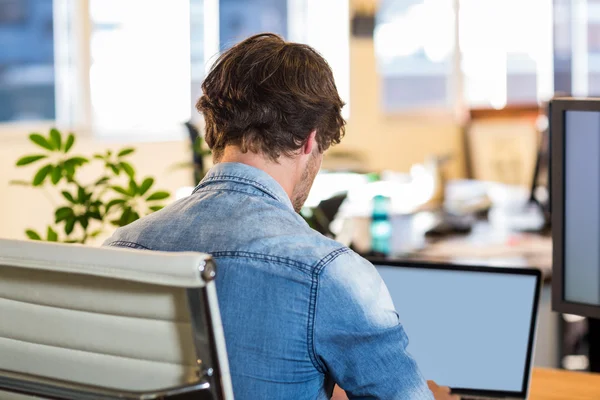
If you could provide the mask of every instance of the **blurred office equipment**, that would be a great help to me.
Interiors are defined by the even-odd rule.
[[[538,119],[538,126],[541,136],[539,139],[539,144],[534,171],[531,182],[529,199],[528,203],[542,213],[544,221],[543,225],[540,229],[545,232],[549,232],[551,225],[551,219],[550,214],[551,210],[550,195],[551,191],[550,168],[550,141],[549,118],[549,106],[545,106],[545,115],[540,115]]]
[[[513,185],[530,185],[535,166],[536,156],[538,152],[539,134],[537,123],[538,118],[542,112],[536,105],[531,107],[512,107],[501,110],[494,110],[476,109],[470,110],[470,117],[465,127],[465,141],[468,177],[472,179],[498,182]]]
[[[532,365],[541,281],[540,271],[535,269],[488,267],[372,259],[373,263],[386,284],[405,330],[410,339],[408,350],[418,363],[424,375],[442,385],[451,387],[453,392],[470,399],[483,398],[488,399],[499,398],[526,399],[529,391],[530,374]],[[440,330],[441,325],[453,328]]]
[[[366,2],[357,4],[351,20],[351,31],[353,36],[360,38],[367,38],[372,39],[375,27],[375,21],[376,7],[375,3]]]
[[[553,307],[556,311],[588,317],[589,369],[595,372],[600,372],[600,245],[600,162],[600,99],[557,98],[550,102],[550,119],[552,170],[552,216],[553,238]]]
[[[526,231],[548,233],[549,225],[548,162],[548,149],[547,114],[544,107],[511,107],[500,110],[471,110],[471,117],[465,128],[465,144],[469,177],[478,180],[507,184],[502,207],[495,207],[493,218],[502,218],[505,224],[518,231]],[[518,187],[527,187],[529,191],[523,191]]]
[[[226,352],[214,282],[215,266],[210,256],[197,253],[168,253],[8,240],[0,240],[0,398],[9,396],[5,391],[55,399],[176,399],[189,398],[210,400],[233,399]]]
[[[191,121],[189,121],[184,124],[188,133],[189,137],[192,156],[191,164],[193,171],[194,184],[197,185],[203,179],[209,168],[205,157],[211,155],[211,150],[209,150],[205,144],[204,138],[200,131],[199,127]]]
[[[545,115],[540,115],[538,122],[541,136],[539,140],[539,144],[534,171],[531,182],[530,196],[529,201],[536,204],[546,213],[550,213],[550,149],[549,114],[549,107],[546,107],[546,111]]]

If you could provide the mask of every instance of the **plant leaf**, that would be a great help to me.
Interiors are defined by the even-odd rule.
[[[124,199],[114,199],[110,201],[109,201],[106,206],[106,212],[108,213],[110,209],[116,205],[121,204],[123,204],[127,201]]]
[[[82,229],[87,229],[87,228],[89,225],[89,219],[85,216],[79,216],[78,218],[80,225],[84,228]]]
[[[123,157],[133,153],[136,150],[132,148],[126,148],[119,151],[119,152],[117,156],[119,157]]]
[[[115,165],[111,163],[108,163],[107,166],[108,167],[112,170],[115,175],[120,175],[120,169]]]
[[[79,185],[77,195],[77,199],[76,199],[78,204],[84,204],[87,198],[87,196],[84,188],[80,186]]]
[[[99,179],[95,182],[95,186],[101,185],[104,184],[109,181],[110,178],[105,176]]]
[[[66,191],[63,191],[61,192],[63,196],[64,197],[71,203],[76,204],[76,201],[72,194]]]
[[[22,180],[12,180],[8,182],[10,183],[8,184],[12,185],[29,186],[31,186],[31,182],[29,182]]]
[[[150,206],[149,209],[154,212],[161,210],[161,209],[165,207],[164,206],[158,205],[153,205],[155,206]]]
[[[51,226],[48,226],[47,233],[47,241],[52,242],[57,242],[58,238],[58,234],[53,230]]]
[[[56,128],[52,128],[50,131],[50,142],[56,151],[57,150],[61,150],[62,145],[62,141],[61,134]]]
[[[119,226],[121,227],[127,225],[131,214],[132,214],[132,210],[130,207],[126,207],[123,211],[119,220],[118,221]]]
[[[94,238],[103,233],[103,230],[101,229],[99,229],[89,234],[90,237]]]
[[[94,154],[93,157],[95,159],[105,160],[105,156],[100,154]]]
[[[51,151],[55,150],[51,143],[44,137],[38,133],[34,133],[29,136],[29,138],[31,141],[39,146]]]
[[[74,212],[72,208],[68,207],[61,207],[55,211],[55,222],[58,223],[74,215]]]
[[[86,213],[86,215],[88,218],[95,219],[101,221],[103,220],[102,216],[98,210],[94,210]]]
[[[131,179],[133,179],[135,172],[134,168],[129,163],[125,162],[120,162],[120,166]]]
[[[29,229],[25,232],[29,239],[34,240],[41,240],[41,237],[36,231]]]
[[[150,195],[146,200],[148,201],[152,201],[165,199],[169,197],[170,195],[168,192],[164,191],[157,191]]]
[[[125,195],[130,197],[131,195],[128,190],[120,186],[118,186],[114,185],[116,186],[111,186],[112,189],[118,193]]]
[[[53,170],[53,166],[49,164],[40,169],[35,175],[32,182],[33,186],[40,186],[44,181],[49,173]]]
[[[66,175],[68,178],[73,178],[75,174],[75,165],[71,162],[68,160],[63,163],[63,167]]]
[[[129,224],[139,219],[140,217],[140,215],[135,211],[133,211],[130,215],[127,224]]]
[[[48,157],[45,155],[32,155],[28,156],[25,156],[21,158],[17,161],[16,166],[22,166],[27,165],[39,160]]]
[[[141,185],[140,185],[138,193],[143,196],[150,188],[153,184],[154,183],[154,179],[150,177],[146,177],[148,178],[145,178]]]
[[[66,153],[71,149],[75,142],[75,136],[71,133],[70,133],[65,144],[64,151],[64,153]]]
[[[136,196],[135,195],[138,191],[139,190],[135,180],[131,179],[130,178],[129,185],[129,192],[132,196]]]
[[[78,156],[79,157],[73,157],[68,159],[67,161],[71,162],[75,165],[80,166],[85,164],[89,162],[89,158],[88,160],[87,158]]]
[[[76,220],[75,216],[70,218],[68,218],[65,225],[65,232],[68,236],[69,235],[73,232]]]
[[[56,166],[52,169],[51,174],[51,182],[55,185],[59,182],[62,176],[62,172],[63,168],[60,166]]]

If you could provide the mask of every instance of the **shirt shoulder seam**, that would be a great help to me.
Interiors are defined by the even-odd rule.
[[[206,191],[215,191],[213,192],[222,191],[233,192],[243,194],[249,196],[250,196],[254,195],[272,199],[274,198],[272,196],[267,193],[263,192],[265,191],[260,190],[260,192],[255,192],[253,193],[241,190],[230,188],[207,188],[205,187],[201,189],[203,189]]]
[[[297,268],[301,270],[306,273],[311,273],[310,265],[285,257],[278,256],[252,252],[242,251],[218,251],[210,253],[213,259],[224,258],[230,258],[235,257],[257,259],[255,260],[274,262],[287,265],[293,267]]]
[[[314,332],[316,310],[316,306],[319,284],[319,280],[321,272],[324,268],[341,255],[350,252],[350,248],[343,247],[333,251],[319,261],[312,270],[312,280],[310,290],[309,310],[308,314],[307,335],[308,353],[314,367],[320,372],[324,374],[326,373],[326,367],[319,361],[315,347]]]
[[[119,240],[111,242],[107,244],[107,246],[112,247],[127,247],[135,249],[152,250],[152,249],[135,242],[120,240]]]

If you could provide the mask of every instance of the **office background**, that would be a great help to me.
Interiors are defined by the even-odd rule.
[[[567,31],[567,36],[578,34],[576,26],[562,20],[586,18],[592,41],[596,2],[554,2],[556,18],[553,24],[551,0],[493,2],[488,9],[475,1],[345,1],[319,2],[307,0],[285,1],[190,1],[167,2],[159,1],[145,2],[135,1],[3,0],[0,24],[2,109],[0,172],[2,237],[19,238],[25,226],[44,226],[49,213],[32,198],[31,211],[14,219],[12,210],[26,206],[31,194],[26,188],[8,186],[9,180],[24,178],[26,172],[12,168],[16,159],[30,147],[25,134],[50,127],[55,115],[59,126],[71,128],[78,134],[80,151],[92,150],[97,146],[134,142],[138,150],[134,160],[141,170],[156,176],[160,185],[174,191],[190,183],[185,171],[168,172],[166,167],[182,160],[188,147],[174,127],[188,116],[196,118],[191,101],[197,97],[206,62],[221,47],[249,33],[264,30],[278,31],[320,47],[334,68],[340,90],[349,104],[347,138],[332,153],[352,153],[366,170],[404,170],[432,155],[452,155],[446,170],[451,179],[467,176],[462,126],[470,108],[501,108],[505,105],[534,105],[551,97],[555,77],[562,62],[553,63],[552,58],[573,57],[574,68],[578,57],[591,60],[600,44],[591,42],[581,55],[563,36],[553,41],[553,30]],[[579,93],[592,93],[600,78],[587,68],[586,82],[572,82]],[[346,33],[356,24],[375,16],[374,36]],[[525,182],[534,163],[528,159],[519,172],[514,170],[508,180]],[[519,136],[510,147],[532,146],[532,136],[511,130],[506,136]],[[187,45],[191,50],[191,67],[168,59],[182,60]],[[455,30],[455,7],[460,6],[460,32]],[[485,125],[491,135],[507,121]],[[462,52],[455,51],[453,34],[458,33]],[[189,17],[192,22],[182,29],[179,18]],[[154,163],[155,151],[160,151],[163,164]],[[213,26],[219,9],[220,29]],[[129,89],[123,89],[123,82],[133,83]],[[399,45],[387,50],[395,40]],[[250,6],[257,14],[246,12]]]
[[[88,154],[107,148],[136,147],[131,159],[139,174],[156,177],[156,186],[175,194],[195,183],[190,169],[174,167],[192,157],[184,122],[191,120],[201,131],[202,121],[193,107],[206,69],[219,50],[252,33],[274,30],[289,39],[308,43],[322,52],[333,68],[338,88],[347,105],[344,112],[348,121],[346,138],[325,157],[325,169],[404,174],[433,159],[443,159],[444,181],[471,178],[502,183],[521,193],[529,190],[546,122],[543,117],[544,104],[556,93],[589,96],[600,93],[600,0],[379,0],[0,0],[0,238],[23,239],[26,228],[43,230],[53,219],[56,199],[49,201],[31,188],[10,184],[14,181],[31,179],[31,170],[14,167],[16,160],[33,150],[27,134],[34,132],[47,133],[52,125],[77,134],[77,152]],[[91,166],[88,170],[90,181],[98,174]],[[557,321],[546,321],[553,330]]]

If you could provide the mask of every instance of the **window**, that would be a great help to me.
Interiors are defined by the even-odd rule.
[[[529,104],[543,101],[551,97],[553,88],[552,53],[552,0],[499,0],[494,2],[477,0],[383,0],[376,19],[375,48],[380,73],[383,79],[382,96],[383,108],[387,111],[396,111],[414,108],[447,108],[464,103],[470,107],[501,108],[508,104]]]
[[[492,3],[475,0],[461,0],[459,12],[459,46],[461,54],[461,72],[463,76],[465,99],[471,107],[502,108],[508,104],[518,105],[533,104],[549,99],[552,95],[552,0],[503,0]]]
[[[191,34],[190,23],[181,23],[190,20],[190,1],[152,0],[91,0],[89,10],[91,22],[90,53],[90,91],[93,127],[95,132],[110,136],[121,136],[125,134],[138,134],[153,137],[169,132],[181,130],[181,124],[191,118],[191,95],[190,91],[191,73]]]
[[[579,96],[600,96],[600,0],[581,0],[577,1],[559,0],[554,0],[554,15],[555,19],[554,30],[555,41],[554,46],[555,78],[556,90],[564,94]]]
[[[38,120],[106,138],[153,140],[177,139],[185,136],[184,122],[200,118],[193,105],[201,94],[201,83],[208,67],[222,50],[245,37],[263,31],[276,32],[291,40],[309,44],[321,52],[331,64],[340,93],[347,103],[349,95],[349,6],[346,0],[176,0],[0,0],[0,123]]]
[[[451,0],[429,1],[409,0],[385,0],[380,3],[380,7],[377,15],[374,36],[375,49],[379,72],[383,78],[382,90],[384,111],[403,109],[430,107],[446,107],[451,105],[452,97],[449,85],[452,68],[452,63],[454,24],[454,12]]]
[[[348,118],[349,114],[350,75],[349,66],[349,1],[343,0],[219,0],[219,48],[223,50],[246,37],[262,32],[271,32],[279,34],[288,40],[308,44],[321,53],[331,66],[339,93],[346,104],[343,110],[344,117]]]
[[[287,0],[219,0],[219,11],[220,49],[225,50],[246,37],[263,32],[271,32],[280,34],[285,37],[288,37],[288,4]]]
[[[206,72],[206,63],[205,54],[207,54],[205,43],[210,36],[205,33],[206,28],[205,19],[205,8],[211,9],[205,6],[204,0],[190,0],[190,36],[191,86],[190,92],[192,97],[191,113],[192,119],[196,119],[196,113],[193,101],[201,96],[201,84]]]
[[[193,106],[196,100],[201,94],[201,84],[208,66],[214,61],[216,53],[253,34],[266,31],[278,33],[287,38],[311,44],[329,58],[336,73],[336,80],[348,79],[341,87],[349,87],[349,63],[348,25],[325,24],[317,18],[328,7],[336,7],[337,20],[348,21],[348,7],[343,7],[343,0],[333,0],[329,6],[318,5],[315,0],[191,0],[185,1],[159,0],[90,0],[90,16],[92,24],[90,43],[90,90],[93,131],[100,135],[120,137],[133,135],[152,139],[170,137],[181,134],[182,123],[199,117]],[[306,21],[310,16],[312,24],[322,29],[310,28]],[[218,11],[218,25],[215,17]]]
[[[0,0],[0,59],[0,123],[7,122],[52,120],[56,117],[55,100],[54,49],[53,14],[53,0]]]

